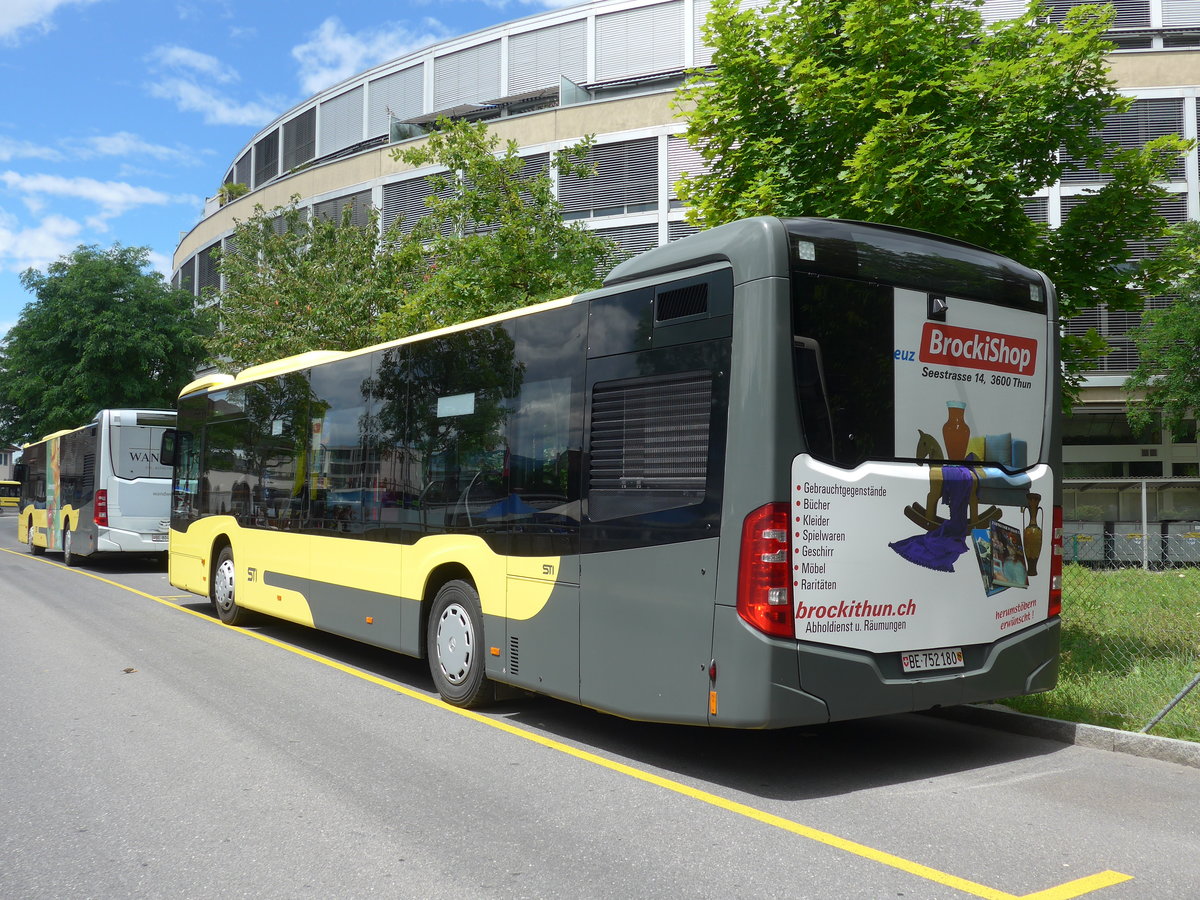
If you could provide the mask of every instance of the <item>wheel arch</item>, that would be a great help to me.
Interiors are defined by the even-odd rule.
[[[211,588],[215,574],[218,557],[223,549],[228,547],[232,550],[232,542],[227,534],[221,533],[214,537],[210,550],[207,567],[207,581],[209,588],[209,595],[211,598]]]
[[[457,562],[448,562],[436,566],[427,574],[420,601],[420,612],[419,616],[420,626],[420,658],[428,657],[427,644],[430,611],[435,597],[444,585],[451,581],[458,580],[465,581],[478,591],[478,586],[472,573],[464,564]]]

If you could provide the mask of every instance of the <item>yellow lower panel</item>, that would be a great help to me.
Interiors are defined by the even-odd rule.
[[[239,605],[310,626],[314,622],[307,598],[300,592],[271,584],[273,574],[412,599],[422,598],[432,573],[440,566],[454,564],[466,567],[478,590],[484,614],[521,620],[532,618],[547,604],[555,584],[545,573],[558,571],[559,557],[509,559],[494,552],[482,538],[469,535],[429,535],[409,545],[239,527],[230,516],[213,516],[193,523],[187,532],[170,532],[170,581],[175,586],[208,597],[213,542],[226,536],[233,547],[237,578],[236,588]],[[543,577],[510,579],[510,569]]]

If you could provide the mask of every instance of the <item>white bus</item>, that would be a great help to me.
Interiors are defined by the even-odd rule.
[[[20,483],[18,538],[37,556],[48,550],[62,551],[66,565],[77,565],[81,558],[103,553],[166,553],[170,508],[171,467],[162,465],[158,455],[162,434],[176,424],[174,410],[107,409],[99,411],[92,422],[79,428],[56,432],[26,446],[15,473]]]

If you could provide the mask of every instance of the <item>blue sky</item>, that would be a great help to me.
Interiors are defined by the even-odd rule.
[[[392,2],[284,0],[0,0],[0,335],[34,298],[21,287],[18,273],[30,267],[41,269],[80,244],[148,246],[155,267],[169,276],[171,254],[181,235],[198,221],[205,197],[214,195],[234,155],[275,116],[314,93],[368,67],[439,40],[564,5],[573,0],[453,0]]]

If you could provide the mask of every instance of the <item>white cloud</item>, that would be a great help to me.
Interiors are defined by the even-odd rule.
[[[70,5],[83,5],[93,3],[97,0],[3,0],[0,4],[0,42],[15,43],[18,39],[18,33],[24,29],[34,29],[44,33],[52,29],[51,17],[59,7]]]
[[[19,272],[31,267],[43,269],[50,263],[72,250],[77,245],[82,226],[74,220],[60,215],[49,216],[32,227],[23,227],[11,216],[0,210],[0,269]]]
[[[294,47],[291,53],[299,64],[299,81],[305,93],[314,94],[374,65],[395,58],[451,36],[450,32],[438,21],[427,17],[416,30],[402,24],[394,23],[354,33],[347,32],[338,17],[329,17],[311,32],[307,41]]]
[[[135,133],[121,131],[108,135],[100,135],[64,142],[70,146],[77,157],[87,158],[99,156],[111,156],[126,159],[146,157],[176,164],[199,164],[198,154],[183,147],[169,147],[148,142]]]
[[[148,253],[148,257],[151,267],[162,274],[169,279],[173,273],[172,257],[152,250]]]
[[[29,142],[0,137],[0,162],[5,162],[19,158],[35,158],[53,161],[58,161],[63,158],[62,154],[53,148],[37,145]]]
[[[273,119],[287,103],[279,98],[261,98],[251,101],[238,101],[216,86],[231,86],[240,79],[238,72],[211,55],[173,45],[164,45],[155,49],[148,58],[160,75],[147,86],[151,96],[172,101],[181,111],[202,113],[205,124],[248,126],[261,126]]]
[[[185,70],[223,84],[235,82],[241,77],[232,67],[227,66],[217,58],[206,53],[175,45],[164,45],[156,48],[150,54],[150,60],[165,69]]]
[[[172,195],[152,189],[114,181],[102,181],[85,177],[68,177],[41,174],[29,175],[8,171],[0,174],[0,182],[13,191],[20,194],[28,204],[40,205],[45,197],[57,197],[88,201],[99,207],[99,213],[90,220],[94,226],[136,207],[151,205],[157,206],[179,203],[193,204],[202,201],[193,195]]]

